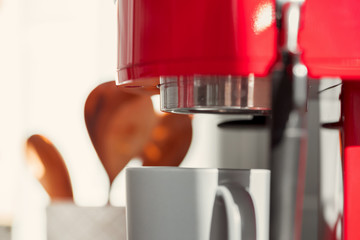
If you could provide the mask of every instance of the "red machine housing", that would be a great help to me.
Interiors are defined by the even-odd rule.
[[[157,91],[156,87],[160,76],[223,75],[246,76],[250,74],[261,77],[268,75],[277,57],[277,31],[275,21],[275,0],[253,0],[247,1],[231,0],[227,1],[205,0],[123,0],[118,2],[118,47],[117,84],[126,87],[141,87],[153,93]],[[360,0],[306,0],[302,8],[299,37],[301,60],[308,69],[309,76],[313,78],[330,77],[341,77],[344,81],[344,87],[350,82],[356,83],[360,77]],[[359,114],[355,114],[359,108],[360,89],[347,86],[343,90],[342,106],[343,111],[344,159],[344,224],[344,239],[360,239],[360,228],[356,226],[360,221],[359,205],[360,201],[360,165],[360,141],[354,141],[350,139],[359,139],[360,133],[359,129],[360,119]]]
[[[302,53],[302,60],[308,69],[309,76],[314,78],[327,77],[339,77],[346,80],[360,80],[360,1],[354,0],[347,0],[343,1],[333,0],[306,0],[303,6],[301,18],[299,38],[299,43]]]
[[[314,78],[327,77],[338,77],[344,80],[343,84],[341,102],[342,100],[342,117],[341,121],[343,125],[342,129],[344,150],[343,163],[344,189],[344,227],[343,231],[345,240],[360,239],[360,229],[358,225],[360,221],[360,130],[360,43],[360,1],[354,0],[347,0],[343,1],[333,0],[307,0],[303,6],[302,19],[299,36],[299,43],[302,53],[302,60],[308,69],[309,76]]]
[[[163,76],[196,75],[224,75],[247,76],[251,74],[258,76],[266,76],[276,59],[276,41],[277,33],[275,21],[275,0],[261,0],[243,1],[233,0],[227,1],[205,0],[184,0],[180,1],[168,0],[123,0],[118,2],[119,18],[118,49],[121,53],[118,58],[117,74],[117,84],[130,87],[143,86],[153,86],[158,84],[158,77]]]

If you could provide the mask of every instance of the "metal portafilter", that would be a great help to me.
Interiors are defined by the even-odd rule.
[[[256,77],[252,74],[246,77],[236,76],[197,75],[191,76],[165,77],[160,77],[160,84],[159,84],[161,100],[161,111],[180,113],[213,113],[238,114],[261,115],[269,115],[271,108],[271,82],[269,78],[263,77]]]

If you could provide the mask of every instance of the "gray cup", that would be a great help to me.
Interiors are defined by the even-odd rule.
[[[126,172],[127,204],[127,224],[128,240],[221,240],[225,239],[236,240],[269,240],[269,208],[270,186],[270,170],[198,169],[170,167],[141,167],[139,168],[128,168]]]

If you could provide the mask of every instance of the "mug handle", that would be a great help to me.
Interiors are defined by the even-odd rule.
[[[224,200],[225,209],[227,218],[228,234],[228,240],[241,240],[244,234],[246,239],[256,239],[256,227],[255,212],[253,203],[252,199],[250,195],[243,187],[239,186],[226,186],[222,185],[217,187],[216,195]],[[247,223],[242,223],[242,219],[241,215],[246,219]],[[242,226],[246,225],[246,229],[243,230]],[[246,234],[242,231],[246,230]],[[237,195],[241,195],[237,197]],[[241,210],[245,210],[244,212]]]

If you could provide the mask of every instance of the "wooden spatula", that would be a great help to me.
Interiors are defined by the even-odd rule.
[[[158,124],[153,128],[150,141],[148,141],[140,155],[143,161],[143,166],[179,166],[187,153],[191,143],[192,137],[192,131],[191,116],[186,115],[166,113],[158,116]]]
[[[150,96],[137,95],[131,93],[125,92],[112,81],[100,85],[91,92],[86,100],[84,113],[85,117],[85,121],[89,135],[96,151],[110,179],[110,184],[112,184],[115,178],[131,159],[139,155],[151,135],[153,129],[157,122],[157,117],[154,111]]]
[[[51,200],[73,200],[73,193],[70,179],[69,174],[64,161],[62,157],[54,145],[46,137],[39,135],[32,135],[27,139],[26,144],[26,159],[29,166],[35,176],[40,182],[49,195]]]

